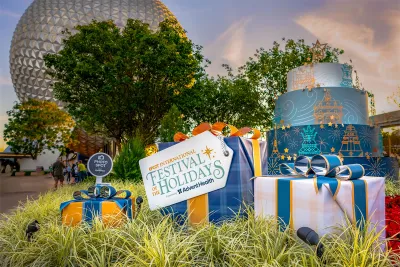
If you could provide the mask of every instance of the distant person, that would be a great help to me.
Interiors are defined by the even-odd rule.
[[[71,166],[68,164],[66,168],[66,179],[68,184],[70,184],[71,178]]]
[[[65,167],[61,160],[61,158],[59,158],[52,166],[52,174],[55,182],[54,187],[56,190],[58,186],[58,182],[60,182],[60,186],[64,186],[63,185],[64,180],[63,171]]]
[[[87,172],[86,167],[83,163],[82,160],[80,160],[78,165],[79,175],[78,173],[78,178],[80,182],[83,182],[87,175]]]
[[[78,168],[77,164],[73,163],[71,167],[71,172],[72,182],[71,182],[72,184],[77,182],[78,180],[77,175],[78,177]]]

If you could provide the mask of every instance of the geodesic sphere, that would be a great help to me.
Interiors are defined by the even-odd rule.
[[[19,21],[13,36],[10,52],[10,70],[13,84],[17,95],[20,100],[24,101],[29,98],[56,101],[59,106],[61,103],[53,98],[52,79],[45,74],[45,65],[43,59],[44,55],[50,53],[58,53],[62,48],[63,30],[68,29],[73,33],[73,28],[78,25],[90,24],[92,20],[102,21],[111,19],[119,26],[124,27],[128,18],[139,19],[149,24],[152,29],[156,28],[161,21],[174,16],[163,3],[158,0],[34,0],[22,16]]]

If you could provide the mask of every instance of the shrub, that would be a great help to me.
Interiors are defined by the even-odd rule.
[[[115,157],[114,161],[113,172],[118,178],[122,180],[137,181],[141,181],[141,174],[139,164],[139,160],[145,157],[145,153],[144,146],[139,139],[136,138],[128,140],[124,145],[123,143],[120,153]]]
[[[393,181],[393,180],[386,179],[385,192],[386,196],[395,196],[400,195],[400,181],[398,180]]]

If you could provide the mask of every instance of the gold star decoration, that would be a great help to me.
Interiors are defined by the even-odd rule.
[[[350,156],[353,156],[353,152],[351,150],[349,153]]]
[[[285,127],[288,129],[290,129],[291,125],[289,124]]]
[[[284,151],[286,153],[288,153],[289,149],[287,148],[285,148]]]
[[[320,128],[323,129],[324,127],[323,123],[322,125],[321,123]]]
[[[327,46],[326,42],[325,44],[321,44],[318,39],[317,42],[314,44],[313,42],[313,46],[314,47],[310,48],[310,52],[311,51],[313,56],[312,57],[312,62],[319,62],[325,58],[325,51]]]
[[[334,115],[331,115],[330,118],[332,120],[334,120]]]
[[[367,159],[369,160],[370,158],[370,156],[368,152],[365,153]]]
[[[208,156],[210,160],[211,158],[211,151],[212,153],[213,149],[211,149],[206,146],[206,148],[204,152],[202,153]]]
[[[289,154],[289,156],[287,156],[287,158],[290,162],[292,158]]]
[[[307,61],[310,61],[312,59],[309,57],[307,57]]]
[[[284,160],[285,158],[284,154],[283,156],[282,154],[281,159]]]
[[[333,153],[335,152],[335,148],[333,146],[331,149],[332,154]]]
[[[282,129],[283,130],[285,130],[285,126],[283,124]]]
[[[328,125],[330,128],[332,126],[332,122],[329,122]]]

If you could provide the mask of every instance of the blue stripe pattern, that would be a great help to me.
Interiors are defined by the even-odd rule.
[[[232,218],[238,213],[243,216],[247,216],[243,212],[246,205],[253,206],[254,200],[254,181],[250,179],[254,176],[253,153],[251,140],[239,137],[228,137],[223,139],[227,145],[234,151],[231,165],[227,180],[227,184],[224,188],[208,193],[209,209],[209,222],[218,222],[228,218]],[[161,212],[165,215],[170,214],[181,223],[186,218],[187,212],[187,200],[162,209]],[[262,166],[262,173],[267,174],[267,144],[263,141],[259,141]],[[167,143],[158,143],[159,151],[163,150],[176,144],[174,141]]]

